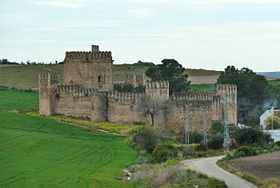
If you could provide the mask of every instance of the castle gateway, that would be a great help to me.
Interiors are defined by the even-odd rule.
[[[237,87],[234,85],[216,85],[215,91],[208,93],[198,92],[176,93],[169,95],[169,83],[165,81],[151,82],[147,81],[145,85],[146,89],[146,93],[130,93],[113,91],[112,69],[113,63],[111,52],[103,51],[99,51],[99,46],[93,45],[91,51],[87,52],[66,52],[64,63],[63,85],[59,85],[59,75],[50,73],[43,73],[39,75],[39,114],[48,116],[55,115],[63,115],[72,117],[88,119],[95,122],[107,121],[130,124],[151,123],[153,118],[155,126],[161,126],[167,128],[173,128],[178,130],[187,124],[191,131],[198,131],[204,129],[210,129],[213,121],[218,120],[222,121],[226,120],[228,124],[237,124]],[[164,104],[154,113],[152,118],[144,110],[145,106],[152,105],[146,103],[152,103],[156,109],[157,104]]]

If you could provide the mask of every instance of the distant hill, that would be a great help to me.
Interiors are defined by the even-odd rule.
[[[51,65],[48,64],[44,65],[34,65],[26,65],[8,66],[0,67],[0,86],[14,87],[23,89],[30,88],[38,88],[38,77],[39,73],[48,71],[58,73],[62,76],[63,70],[63,65],[60,64],[56,65],[55,64]],[[216,80],[220,73],[219,71],[199,69],[187,69],[186,72],[189,76],[189,80],[194,84],[212,84],[216,82]],[[113,66],[113,81],[121,81],[125,79],[125,74],[130,73],[146,74],[145,73],[149,66],[145,66],[137,64],[118,64]]]
[[[269,78],[275,78],[279,79],[280,77],[280,71],[276,71],[274,72],[260,72],[256,73],[259,74]]]

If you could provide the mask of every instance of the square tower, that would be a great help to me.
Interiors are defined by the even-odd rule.
[[[83,51],[75,52],[66,52],[64,63],[64,85],[79,85],[86,88],[93,88],[99,91],[109,91],[113,89],[112,76],[112,69],[113,63],[112,56],[110,51],[99,51],[99,46],[95,45],[92,45],[92,51],[87,52]]]

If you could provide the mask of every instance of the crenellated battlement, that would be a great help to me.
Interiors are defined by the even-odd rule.
[[[112,53],[109,51],[99,51],[99,46],[95,45],[92,45],[92,51],[67,51],[65,54],[65,63],[95,63],[96,61],[99,62],[101,62],[97,60],[110,60],[108,61],[104,61],[105,63],[107,62],[112,63]]]
[[[217,84],[216,87],[216,94],[221,96],[222,100],[225,101],[237,103],[237,85],[229,84]]]
[[[79,63],[86,62],[90,63],[94,63],[95,60],[111,60],[109,61],[104,61],[106,62],[110,62],[111,64],[112,56],[111,52],[107,51],[103,51],[101,52],[66,52],[65,57],[66,63],[69,63],[70,60],[70,63],[72,59],[75,59],[80,60]],[[76,63],[78,62],[73,62]]]
[[[49,85],[47,86],[58,84],[59,82],[59,75],[55,73],[40,73],[39,76],[39,83],[41,86],[45,86]]]
[[[84,88],[79,85],[58,85],[56,89],[56,93],[60,94],[64,94],[63,93],[68,95],[77,96],[90,96],[97,93],[98,91],[98,90],[91,88]]]
[[[147,78],[145,75],[146,74],[125,74],[125,78],[124,83],[131,84],[134,86],[143,85],[145,85]]]
[[[82,58],[81,59],[93,60],[91,59],[108,59],[112,58],[112,55],[110,51],[105,51],[93,52],[77,51],[72,51],[70,52],[66,52],[66,56],[65,57],[67,58],[78,59]]]
[[[196,92],[189,92],[187,93],[177,93],[173,94],[171,99],[173,100],[180,101],[182,100],[187,101],[212,101],[215,95],[214,93],[210,93]]]
[[[188,122],[189,127],[192,131],[204,129],[208,124],[210,129],[213,121],[221,121],[228,115],[227,122],[237,124],[237,85],[216,85],[216,90],[212,92],[189,92],[175,93],[169,97],[169,81],[149,81],[145,74],[126,74],[123,83],[137,86],[141,84],[146,86],[146,93],[128,92],[123,92],[113,91],[113,66],[112,53],[109,51],[100,51],[98,45],[92,45],[90,51],[69,51],[65,53],[65,58],[63,68],[63,85],[59,85],[59,75],[51,73],[43,73],[39,75],[39,113],[47,116],[59,114],[74,117],[89,119],[93,121],[107,121],[132,124],[139,123],[154,123],[155,126],[162,126],[168,128],[175,128],[179,130]],[[145,108],[152,108],[148,110],[156,110],[151,120],[151,115],[147,114]]]
[[[110,91],[108,97],[109,97],[109,101],[115,103],[133,104],[134,104],[138,103],[140,98],[144,95],[145,95],[144,93],[130,92],[122,92],[114,91]]]
[[[169,82],[167,81],[147,81],[146,84],[146,91],[147,95],[153,98],[169,99]]]
[[[237,93],[237,85],[231,84],[217,84],[216,87],[216,91],[223,93]]]
[[[146,84],[146,88],[149,89],[163,89],[161,88],[169,89],[169,82],[167,81],[147,81]]]

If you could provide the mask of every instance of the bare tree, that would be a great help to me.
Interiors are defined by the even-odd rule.
[[[155,118],[160,112],[161,111],[166,115],[164,112],[168,110],[168,100],[159,98],[160,99],[156,99],[146,95],[144,95],[140,97],[140,100],[138,106],[139,111],[143,113],[144,117],[145,116],[149,115],[151,119],[153,128],[155,125]]]

